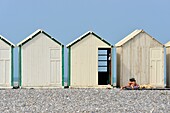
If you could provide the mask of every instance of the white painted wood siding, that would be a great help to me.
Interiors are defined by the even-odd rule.
[[[22,87],[45,87],[62,86],[62,46],[58,44],[42,33],[40,33],[34,38],[22,46],[22,51],[21,49],[22,57],[22,61],[21,59],[22,65]]]
[[[74,86],[79,87],[91,87],[98,86],[98,48],[112,48],[105,43],[99,39],[94,36],[94,35],[91,34],[84,38],[80,41],[72,46],[71,47],[71,83],[70,85],[74,87]]]
[[[117,81],[118,79],[117,85],[120,86],[126,86],[130,78],[134,77],[137,81],[137,83],[142,84],[150,84],[150,48],[156,48],[158,47],[163,48],[163,46],[147,34],[145,32],[141,32],[132,39],[130,40],[120,47],[116,48],[117,58]],[[162,78],[164,75],[163,68],[162,73]],[[164,63],[163,60],[162,63]],[[164,56],[163,54],[162,56]]]
[[[0,39],[0,87],[11,87],[11,46],[10,46]]]

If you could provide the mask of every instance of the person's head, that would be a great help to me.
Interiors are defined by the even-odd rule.
[[[136,82],[135,78],[130,78],[129,81],[132,82]]]

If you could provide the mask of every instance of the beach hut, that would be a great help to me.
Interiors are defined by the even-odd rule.
[[[130,34],[120,41],[115,45],[116,49],[117,63],[117,85],[118,87],[127,85],[128,82],[130,78],[134,77],[139,84],[149,84],[156,87],[164,87],[164,45],[162,44],[144,31],[145,30],[135,30]]]
[[[169,42],[165,44],[166,50],[166,87],[170,88],[170,40]]]
[[[13,85],[13,77],[14,79],[13,74],[13,49],[15,46],[15,45],[2,36],[0,34],[0,87],[5,88],[11,88]]]
[[[68,68],[69,72],[68,73],[68,85],[71,87],[102,87],[104,86],[112,83],[112,57],[112,45],[110,44],[102,38],[97,35],[93,32],[91,31],[89,31],[87,32],[75,40],[67,45],[68,51],[68,58],[69,63]]]
[[[17,44],[17,45],[19,48],[19,83],[21,87],[62,87],[64,84],[64,46],[59,42],[44,31],[40,29],[37,30],[25,39]]]

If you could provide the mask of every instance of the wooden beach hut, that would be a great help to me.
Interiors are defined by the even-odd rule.
[[[14,79],[13,74],[13,49],[15,46],[15,45],[2,36],[0,34],[0,87],[5,88],[11,88],[13,85],[13,77]]]
[[[169,42],[165,44],[166,50],[166,87],[170,88],[170,40]]]
[[[67,45],[68,51],[68,58],[69,63],[68,68],[69,72],[68,73],[68,85],[71,87],[102,87],[104,86],[112,83],[112,60],[112,45],[99,36],[93,32],[91,31],[89,31],[87,32],[75,40]]]
[[[120,41],[115,45],[116,49],[117,63],[117,85],[118,87],[122,86],[127,85],[128,82],[130,78],[134,77],[137,81],[137,83],[142,84],[148,84],[152,85],[156,87],[164,87],[164,45],[162,44],[143,30],[135,30],[130,34]]]
[[[17,45],[19,48],[19,82],[21,83],[19,83],[21,87],[62,87],[64,84],[64,46],[59,42],[44,31],[40,29],[37,30],[25,39],[17,44]]]

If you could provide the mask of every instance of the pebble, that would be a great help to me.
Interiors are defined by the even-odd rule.
[[[64,113],[155,113],[159,112],[170,113],[170,90],[130,90],[108,89],[95,89],[91,88],[87,89],[83,88],[73,89],[62,89],[56,88],[58,89],[9,89],[1,90],[0,88],[0,112],[7,113],[12,113],[14,112],[19,113],[23,112],[28,113],[35,112],[48,113],[46,112],[57,113],[55,112]]]

